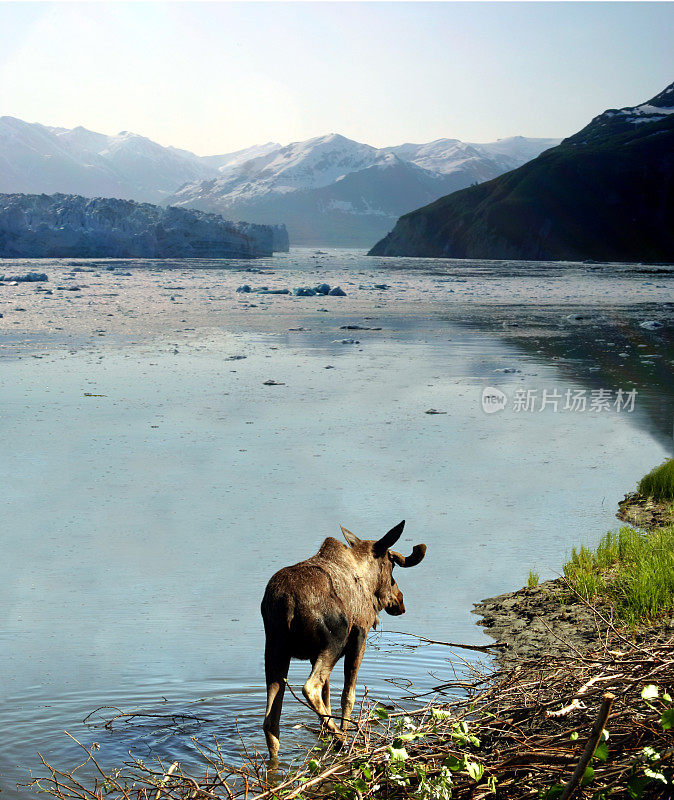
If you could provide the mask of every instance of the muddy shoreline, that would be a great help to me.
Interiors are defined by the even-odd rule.
[[[525,588],[483,600],[475,605],[473,612],[482,618],[477,624],[484,627],[487,635],[508,646],[497,652],[496,659],[499,664],[506,667],[519,660],[550,656],[555,657],[578,656],[602,644],[611,634],[609,627],[587,606],[571,597],[563,579],[545,581],[535,588]],[[636,631],[625,631],[629,640],[647,644],[662,636],[671,636],[674,632],[674,615],[669,615],[657,621],[654,625],[641,627]],[[611,620],[611,608],[597,604],[598,609],[607,620]]]
[[[619,510],[616,515],[620,520],[647,531],[651,531],[657,528],[674,523],[674,506],[670,503],[660,503],[642,495],[638,492],[633,492],[625,495],[624,499],[619,502]]]
[[[483,600],[475,604],[472,612],[482,617],[476,624],[483,627],[487,635],[508,646],[500,650],[497,659],[504,664],[520,658],[534,658],[542,655],[561,656],[581,653],[601,643],[610,632],[613,611],[609,605],[592,601],[607,623],[587,605],[572,595],[565,580],[561,578],[546,581],[534,587],[527,587]],[[620,503],[617,518],[649,532],[663,525],[672,524],[672,507],[657,503],[636,493],[628,493]],[[674,616],[660,620],[655,626],[640,629],[637,636],[643,639],[661,632],[674,630]]]
[[[607,628],[587,606],[571,597],[562,578],[544,582],[533,588],[525,588],[483,600],[475,605],[473,612],[481,617],[477,624],[484,627],[487,635],[509,646],[499,652],[498,659],[505,662],[519,658],[537,657],[544,653],[550,655],[566,655],[574,650],[581,652],[598,643],[606,632]]]

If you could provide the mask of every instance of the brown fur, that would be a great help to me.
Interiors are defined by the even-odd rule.
[[[350,547],[330,537],[325,540],[316,555],[295,565],[281,569],[269,580],[261,606],[266,636],[265,659],[267,702],[264,726],[270,757],[275,763],[279,747],[279,721],[290,658],[309,660],[313,670],[303,688],[304,696],[329,730],[340,736],[346,729],[355,699],[355,686],[368,632],[376,624],[381,610],[396,616],[405,612],[403,596],[392,575],[394,563],[410,567],[421,561],[425,553],[425,545],[417,545],[408,559],[388,549],[402,534],[404,520],[378,541],[361,540],[342,528]],[[341,731],[331,714],[328,677],[336,663],[343,655],[345,679],[342,697]]]

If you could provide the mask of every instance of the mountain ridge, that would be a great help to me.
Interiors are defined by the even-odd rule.
[[[674,83],[653,98],[639,105],[604,111],[578,132],[522,166],[482,184],[457,191],[401,217],[391,232],[371,248],[370,255],[541,260],[674,261]]]
[[[463,143],[454,139],[443,139],[420,145],[410,143],[390,148],[378,148],[349,139],[339,134],[330,134],[301,142],[295,142],[223,171],[220,177],[186,184],[166,202],[183,207],[197,208],[267,224],[281,217],[289,229],[294,244],[366,246],[389,230],[401,213],[456,189],[481,182],[504,172],[522,161],[523,141],[537,153],[559,140],[534,140],[517,137],[503,141],[504,154],[498,152],[499,142],[480,145]],[[346,196],[346,187],[353,187],[353,194]],[[388,183],[384,197],[382,180]]]
[[[71,129],[26,122],[12,117],[0,117],[0,193],[75,194],[91,197],[103,196],[198,209],[260,224],[288,223],[294,243],[367,246],[388,231],[402,213],[457,189],[489,179],[523,162],[558,140],[512,137],[491,143],[467,143],[447,138],[425,143],[379,148],[332,133],[285,145],[269,142],[229,153],[204,157],[175,147],[165,147],[145,137],[126,130],[110,136],[79,126]],[[373,166],[386,171],[385,176],[372,170]]]

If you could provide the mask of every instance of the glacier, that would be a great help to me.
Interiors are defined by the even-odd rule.
[[[288,250],[288,237],[285,227],[224,220],[221,216],[194,210],[160,206],[113,198],[88,198],[76,195],[56,194],[52,195],[0,194],[0,258],[59,258],[64,257],[101,258],[253,258],[271,255],[275,250]]]

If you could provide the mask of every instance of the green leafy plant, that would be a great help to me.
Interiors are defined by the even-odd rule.
[[[450,735],[453,740],[460,746],[465,746],[470,744],[476,747],[480,747],[480,741],[475,735],[470,734],[468,724],[464,721],[459,721],[453,725],[452,731]]]
[[[438,775],[432,776],[428,776],[425,769],[420,765],[416,765],[415,770],[419,783],[415,795],[424,800],[451,800],[453,780],[451,771],[445,766],[441,767]]]

